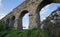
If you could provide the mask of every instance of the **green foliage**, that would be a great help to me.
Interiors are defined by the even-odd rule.
[[[60,30],[58,31],[56,31],[56,37],[60,37]]]
[[[4,29],[3,28],[4,22],[0,20],[0,31]]]

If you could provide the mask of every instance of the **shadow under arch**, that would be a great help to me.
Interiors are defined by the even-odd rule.
[[[23,29],[23,21],[22,20],[25,15],[25,14],[30,13],[26,10],[24,10],[20,13],[19,18],[19,25],[18,29]],[[26,20],[27,20],[27,19],[26,18]]]

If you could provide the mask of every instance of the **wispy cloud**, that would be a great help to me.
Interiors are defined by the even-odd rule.
[[[0,15],[0,19],[4,17],[4,15]]]
[[[0,0],[0,19],[1,19],[6,15],[6,11],[3,6],[2,1],[3,0]]]

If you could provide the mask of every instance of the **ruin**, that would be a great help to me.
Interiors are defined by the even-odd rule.
[[[20,29],[18,30],[22,29],[22,20],[23,16],[27,13],[29,13],[29,29],[38,28],[40,28],[40,24],[41,26],[40,22],[40,18],[39,11],[45,6],[52,3],[60,3],[60,0],[25,0],[22,4],[13,9],[13,11],[12,11],[2,19],[5,23],[4,26],[5,30],[7,28],[16,29],[14,30]]]

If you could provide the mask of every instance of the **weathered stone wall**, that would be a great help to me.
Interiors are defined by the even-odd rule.
[[[12,19],[13,15],[15,17],[14,21],[15,21],[13,25],[12,24],[13,29],[22,29],[22,17],[27,13],[29,13],[29,29],[38,28],[40,27],[40,17],[39,12],[41,9],[42,8],[46,5],[51,3],[54,2],[60,2],[59,0],[27,0],[25,1],[20,5],[13,9],[13,11],[12,11],[6,16],[2,19],[3,21],[4,19],[5,23],[4,27],[6,28],[6,23],[7,21],[5,20],[9,19],[9,21],[10,21],[8,26],[12,27],[9,25],[11,25],[10,22],[11,22],[10,19]]]

